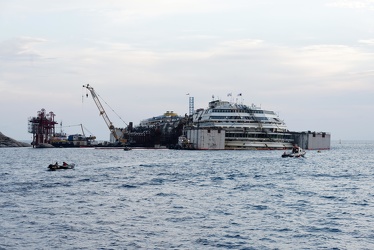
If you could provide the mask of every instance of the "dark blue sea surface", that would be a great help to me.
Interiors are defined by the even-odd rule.
[[[333,141],[331,151],[307,151],[306,158],[281,158],[282,151],[188,151],[135,149],[131,151],[87,148],[75,149],[64,149],[0,148],[0,249],[374,249],[374,141]],[[47,171],[48,165],[57,161],[77,164],[74,170]]]

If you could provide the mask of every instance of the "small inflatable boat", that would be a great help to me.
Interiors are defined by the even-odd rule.
[[[75,166],[75,164],[73,163],[69,164],[63,165],[54,164],[50,164],[48,167],[49,170],[53,171],[63,169],[73,169]]]

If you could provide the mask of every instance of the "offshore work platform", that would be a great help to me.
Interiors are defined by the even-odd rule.
[[[58,124],[54,119],[56,115],[52,112],[47,112],[44,108],[37,112],[37,116],[35,117],[30,117],[28,121],[28,132],[33,134],[33,138],[32,145],[34,147],[52,147],[52,145],[50,145],[51,138],[55,133],[55,125]]]

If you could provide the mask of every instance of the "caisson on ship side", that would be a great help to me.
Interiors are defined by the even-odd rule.
[[[199,149],[287,149],[292,147],[294,140],[291,132],[289,132],[286,125],[278,116],[274,111],[262,109],[254,105],[249,106],[232,102],[219,100],[214,100],[209,103],[209,107],[205,109],[199,109],[195,111],[189,124],[184,127],[184,133],[185,139],[180,141],[182,141],[181,146],[186,147],[193,147]]]

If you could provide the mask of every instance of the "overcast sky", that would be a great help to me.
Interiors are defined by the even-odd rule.
[[[22,140],[32,139],[28,131],[28,118],[35,115],[43,108],[56,114],[56,121],[63,124],[65,132],[72,134],[81,132],[77,124],[81,124],[101,140],[109,140],[109,131],[91,97],[86,98],[86,90],[81,86],[88,83],[94,87],[114,125],[118,127],[125,127],[124,121],[137,124],[143,119],[159,115],[167,111],[173,111],[181,115],[188,113],[188,97],[193,96],[195,100],[195,108],[206,108],[213,97],[228,100],[227,94],[231,92],[235,100],[238,93],[243,93],[238,101],[249,105],[254,104],[278,113],[292,131],[319,131],[330,132],[333,140],[346,139],[374,139],[374,0],[179,0],[70,0],[58,1],[36,0],[0,0],[0,132],[15,139]]]

